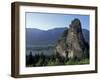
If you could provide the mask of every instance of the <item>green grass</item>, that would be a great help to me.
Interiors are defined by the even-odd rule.
[[[80,65],[85,64],[89,64],[89,59],[80,59],[82,60],[77,61],[79,60],[70,60],[65,63],[67,65]]]

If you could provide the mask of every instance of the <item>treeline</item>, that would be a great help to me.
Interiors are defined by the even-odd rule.
[[[59,55],[55,54],[57,55],[52,55],[48,56],[44,55],[42,51],[41,54],[36,54],[33,56],[31,51],[30,54],[26,56],[26,66],[48,66],[61,65],[65,63],[66,60],[67,62],[67,59],[61,58]]]
[[[71,59],[63,58],[59,55],[58,54],[49,56],[44,55],[42,51],[41,54],[38,54],[32,55],[32,53],[31,51],[29,55],[26,55],[26,67],[35,67],[39,66],[37,67],[42,66],[52,66],[65,65],[69,65],[82,64],[89,64],[89,59],[85,58],[87,59],[80,59],[82,60],[76,59],[77,58]]]

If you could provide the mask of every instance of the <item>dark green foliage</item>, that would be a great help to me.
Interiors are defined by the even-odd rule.
[[[66,37],[68,33],[68,29],[65,29],[62,35],[62,37]]]
[[[29,57],[29,64],[32,64],[33,63],[33,59],[32,52],[30,52]]]
[[[76,58],[72,59],[67,59],[62,57],[58,54],[49,56],[44,55],[42,51],[41,54],[37,54],[33,56],[31,51],[30,54],[26,56],[26,66],[29,67],[35,67],[39,66],[37,67],[42,66],[54,66],[67,65],[74,65],[85,64],[89,64],[89,59],[88,58],[86,59],[82,59],[80,60]]]

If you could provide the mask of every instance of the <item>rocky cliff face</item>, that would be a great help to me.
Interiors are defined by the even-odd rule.
[[[66,29],[59,40],[58,41],[57,46],[56,44],[56,49],[57,55],[58,53],[61,57],[68,58],[72,58],[70,59],[77,58],[79,59],[89,57],[89,47],[88,42],[87,44],[83,36],[82,31],[81,23],[79,19],[74,19],[69,26],[69,29]]]

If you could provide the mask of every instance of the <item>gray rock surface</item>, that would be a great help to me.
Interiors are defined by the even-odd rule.
[[[89,57],[89,46],[87,42],[85,40],[82,32],[82,28],[81,23],[79,19],[74,19],[69,26],[69,29],[66,29],[63,33],[61,37],[58,41],[56,47],[56,51],[61,57],[68,58],[68,59],[71,58],[71,59],[76,58],[80,59],[83,58]]]

